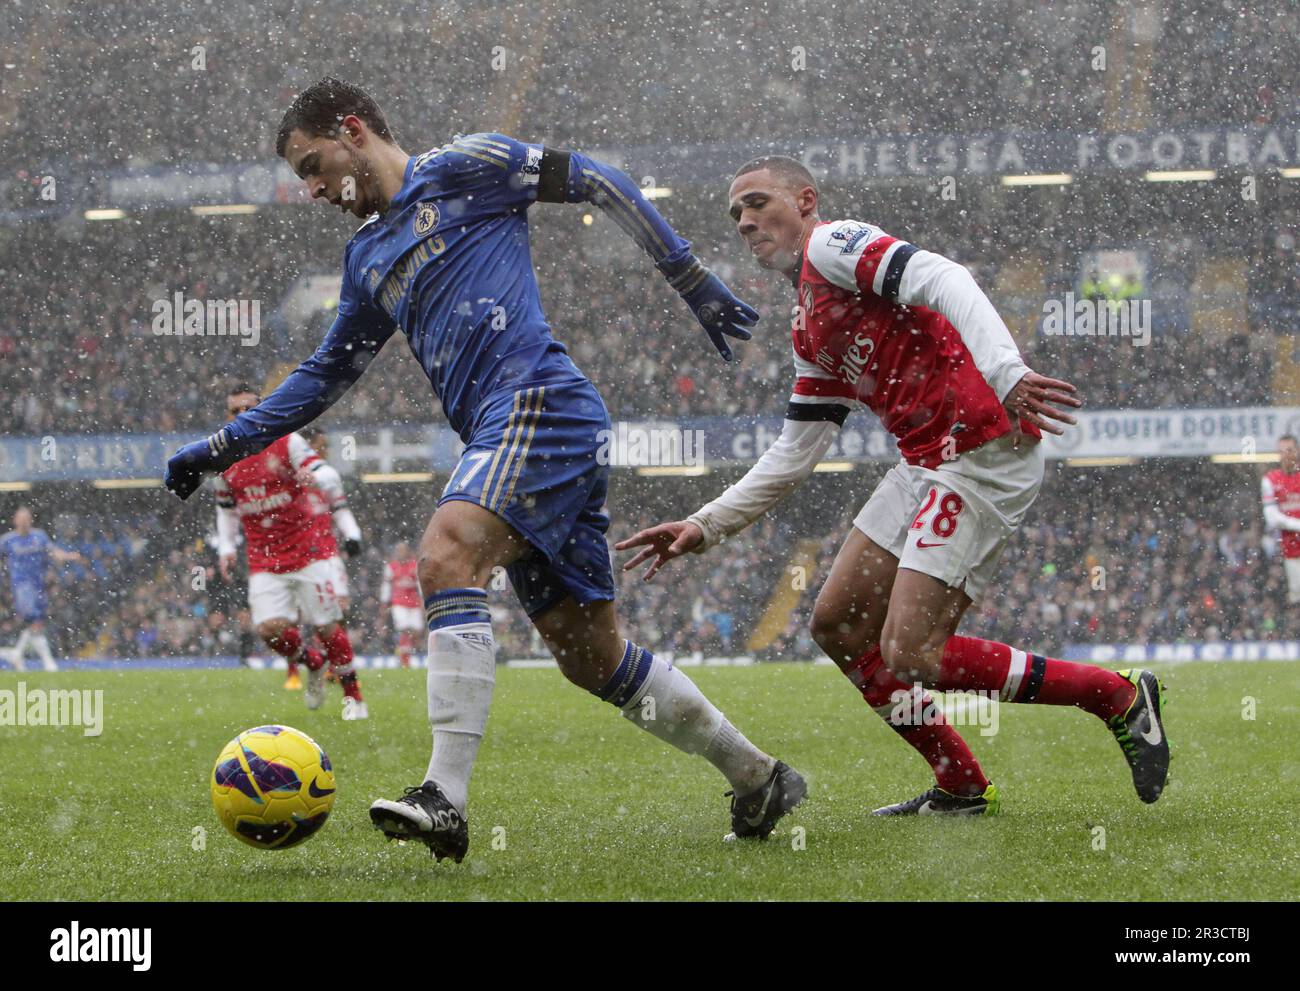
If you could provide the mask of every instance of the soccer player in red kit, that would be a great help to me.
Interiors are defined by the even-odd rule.
[[[299,434],[288,434],[257,454],[243,459],[213,479],[217,506],[219,566],[227,581],[235,556],[235,537],[242,522],[249,563],[249,600],[253,624],[266,644],[293,664],[301,660],[309,670],[304,698],[308,708],[317,709],[325,700],[324,668],[328,661],[344,692],[343,719],[367,719],[368,709],[359,688],[350,639],[342,624],[332,561],[338,554],[329,507],[319,485],[305,482],[301,473],[329,468]],[[251,387],[239,383],[226,397],[228,419],[258,405],[259,396]],[[301,624],[313,628],[324,653],[305,644]]]
[[[1288,602],[1293,605],[1300,603],[1300,448],[1294,435],[1287,434],[1279,438],[1279,467],[1268,471],[1261,481],[1261,496],[1266,526],[1281,531],[1281,547],[1288,588]]]
[[[808,478],[851,411],[866,407],[897,437],[903,460],[886,474],[858,515],[817,598],[811,635],[877,712],[932,765],[937,785],[916,798],[874,810],[880,815],[996,813],[1000,798],[967,746],[924,689],[983,692],[1007,702],[1077,706],[1103,720],[1120,743],[1142,802],[1155,802],[1165,786],[1170,752],[1161,719],[1162,687],[1151,671],[1113,672],[955,633],[963,613],[989,586],[1003,548],[1036,498],[1044,470],[1040,431],[1062,432],[1054,422],[1075,422],[1063,408],[1081,406],[1073,386],[1029,370],[1001,318],[965,268],[859,221],[821,221],[815,180],[799,161],[774,155],[751,162],[738,172],[729,191],[730,215],[758,264],[788,277],[798,296],[793,329],[795,384],[780,437],[740,481],[686,520],[653,527],[617,544],[618,549],[643,548],[624,568],[652,559],[645,578],[682,553],[704,551],[752,523]]]
[[[398,636],[398,657],[403,668],[409,668],[412,648],[416,636],[424,632],[423,600],[418,582],[418,562],[409,544],[404,541],[395,545],[393,558],[385,564],[381,584],[380,597],[383,607],[390,607],[394,629]],[[384,622],[381,613],[380,626]]]
[[[302,437],[319,458],[307,468],[302,470],[301,477],[321,491],[329,506],[337,543],[341,543],[347,559],[358,558],[361,553],[361,530],[349,506],[340,473],[330,465],[329,438],[325,431],[315,426],[302,431]],[[350,604],[350,584],[343,555],[337,555],[331,562],[335,572],[335,590],[342,610],[346,617]]]

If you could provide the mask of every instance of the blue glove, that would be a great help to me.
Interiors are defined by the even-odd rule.
[[[169,459],[165,477],[165,487],[184,501],[202,484],[203,473],[220,471],[229,466],[226,458],[217,455],[219,447],[227,449],[228,440],[221,431],[211,437],[184,446]]]
[[[724,337],[729,336],[746,342],[752,338],[751,329],[759,319],[757,311],[736,297],[723,282],[692,255],[688,255],[683,259],[672,261],[666,259],[658,265],[691,309],[724,360],[731,361],[734,355]]]

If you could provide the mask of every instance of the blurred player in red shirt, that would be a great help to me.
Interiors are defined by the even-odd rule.
[[[381,604],[385,607],[390,607],[394,629],[398,636],[398,656],[403,669],[410,666],[411,652],[415,637],[423,633],[424,629],[423,599],[420,590],[417,573],[418,563],[408,542],[402,541],[395,546],[393,558],[384,565],[380,594]],[[382,612],[378,625],[383,626]]]
[[[329,437],[322,429],[313,427],[302,431],[302,436],[320,459],[309,468],[303,469],[304,481],[320,489],[328,504],[336,538],[348,560],[356,558],[361,554],[361,532],[354,515],[349,508],[340,473],[329,464],[330,454]],[[343,555],[336,554],[331,563],[336,573],[334,581],[336,594],[345,617],[351,604],[349,580]]]
[[[815,604],[811,634],[866,700],[932,767],[937,785],[916,798],[875,810],[878,815],[992,814],[1000,798],[968,748],[924,689],[982,692],[1001,701],[1076,706],[1103,719],[1122,747],[1140,799],[1154,803],[1164,788],[1170,754],[1160,718],[1161,686],[1151,671],[1113,672],[955,633],[963,613],[990,586],[1002,551],[1036,498],[1045,471],[1040,432],[1062,433],[1056,422],[1075,422],[1061,407],[1079,407],[1073,385],[1031,372],[1001,318],[966,268],[860,221],[821,221],[816,182],[800,161],[773,155],[750,163],[737,172],[729,192],[729,210],[740,236],[761,268],[782,272],[797,294],[793,331],[795,382],[781,435],[742,480],[686,520],[650,528],[616,546],[643,548],[625,567],[654,558],[645,577],[684,552],[702,552],[744,529],[803,483],[828,450],[848,414],[869,409],[897,439],[903,460],[885,475],[855,520]]]
[[[301,659],[309,669],[305,699],[308,708],[319,708],[325,697],[324,669],[327,660],[345,693],[343,719],[367,719],[368,709],[359,688],[350,639],[342,624],[334,560],[338,554],[327,496],[322,490],[337,484],[337,475],[298,434],[281,437],[260,453],[241,460],[214,479],[217,512],[219,567],[227,581],[235,558],[235,538],[242,523],[248,557],[250,606],[253,624],[266,644],[293,665]],[[251,387],[239,383],[227,394],[226,409],[229,420],[258,404],[259,396]],[[305,645],[300,623],[314,629],[324,652]],[[303,471],[312,473],[313,485],[304,481]]]
[[[1261,481],[1261,496],[1265,521],[1269,527],[1280,531],[1282,556],[1288,585],[1288,600],[1290,604],[1300,603],[1300,448],[1295,437],[1288,434],[1278,438],[1279,467],[1268,471]]]
[[[340,474],[329,463],[329,439],[325,431],[315,426],[301,431],[301,436],[321,459],[312,468],[299,469],[299,477],[304,484],[318,488],[329,506],[337,543],[341,543],[344,554],[337,554],[329,561],[334,572],[333,583],[343,617],[341,621],[345,628],[351,603],[349,578],[344,558],[353,559],[361,554],[361,533],[355,518],[348,505]],[[333,667],[327,667],[325,677],[328,682],[338,681]],[[290,662],[290,672],[296,672],[296,663]]]

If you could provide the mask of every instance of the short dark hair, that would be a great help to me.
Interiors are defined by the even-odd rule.
[[[326,436],[326,431],[322,428],[318,426],[310,426],[301,431],[303,437],[309,441],[313,439]]]
[[[782,180],[800,188],[810,186],[817,192],[817,183],[811,172],[798,160],[787,156],[777,155],[770,155],[757,158],[743,165],[733,176],[733,181],[741,175],[766,169]]]
[[[377,136],[389,142],[394,140],[385,117],[373,98],[359,87],[328,75],[299,93],[283,116],[277,135],[276,154],[283,158],[290,134],[297,129],[313,137],[334,135],[337,131],[342,120],[349,115],[354,115],[364,121]]]
[[[1300,443],[1297,439],[1296,436],[1288,433],[1280,436],[1278,439],[1279,444],[1284,441],[1290,441],[1293,443]]]
[[[246,394],[252,394],[260,398],[260,390],[254,387],[247,382],[241,380],[233,383],[227,391],[226,396],[232,396]]]

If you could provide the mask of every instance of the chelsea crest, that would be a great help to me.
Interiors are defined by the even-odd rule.
[[[437,225],[439,218],[439,211],[434,204],[425,202],[419,205],[414,218],[413,229],[415,236],[421,237],[432,231]]]

